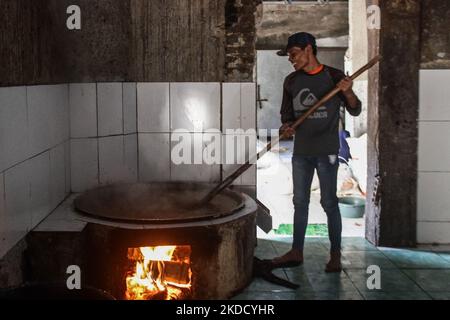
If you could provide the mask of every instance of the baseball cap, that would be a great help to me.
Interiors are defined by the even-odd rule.
[[[289,54],[287,53],[289,49],[295,46],[300,46],[298,47],[305,48],[309,43],[313,48],[317,48],[316,41],[315,37],[309,33],[305,32],[300,32],[292,35],[288,38],[288,42],[286,48],[281,50],[277,52],[277,55],[282,56],[286,56]]]

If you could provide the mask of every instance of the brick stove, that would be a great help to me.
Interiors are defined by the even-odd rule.
[[[78,232],[69,232],[53,227],[44,227],[46,223],[28,236],[30,265],[30,279],[34,281],[66,281],[66,265],[79,265],[83,273],[83,284],[107,291],[118,299],[132,298],[151,299],[227,299],[246,287],[252,279],[254,248],[256,244],[256,221],[257,205],[249,196],[229,190],[225,191],[212,202],[212,206],[206,210],[188,211],[182,210],[174,212],[169,209],[175,206],[183,208],[183,201],[200,197],[213,187],[205,184],[177,183],[154,183],[150,184],[117,185],[98,188],[70,200],[79,209],[75,211],[71,204],[66,204],[65,223],[83,224]],[[174,203],[161,205],[163,194],[180,195]],[[161,289],[154,292],[144,292],[149,283]],[[49,216],[47,226],[62,218]]]

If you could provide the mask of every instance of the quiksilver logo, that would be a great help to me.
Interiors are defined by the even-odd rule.
[[[303,112],[307,110],[312,107],[312,106],[318,102],[318,98],[314,95],[309,88],[306,88],[301,90],[298,94],[293,100],[293,106],[295,111],[298,112]],[[326,111],[326,106],[323,106],[318,109],[318,111]]]

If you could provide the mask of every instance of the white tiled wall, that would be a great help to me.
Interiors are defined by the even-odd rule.
[[[95,187],[99,185],[99,174],[98,151],[98,138],[88,138],[84,139],[72,139],[70,148],[71,158],[71,192],[82,192]]]
[[[99,139],[99,161],[100,175],[99,174],[100,184],[107,184],[124,182],[125,183],[137,182],[137,135],[133,133],[133,135],[105,137]]]
[[[50,213],[51,208],[50,185],[50,152],[47,151],[31,159],[30,160],[29,176],[30,180],[30,196],[31,226],[35,226]]]
[[[170,83],[170,113],[171,127],[172,131],[179,129],[185,129],[191,132],[202,132],[208,129],[220,129],[220,92],[221,88],[220,83]]]
[[[137,83],[137,95],[138,133],[169,133],[169,83]]]
[[[124,130],[124,134],[137,133],[137,87],[136,83],[123,83],[123,114]]]
[[[68,150],[67,146],[69,142],[65,142],[58,145],[50,150],[50,209],[54,209],[57,205],[63,201],[70,191],[70,186],[68,190],[66,186],[67,173],[67,169],[71,170],[70,169],[70,163],[67,163],[66,158],[70,156],[69,153],[66,157],[66,153]]]
[[[220,181],[222,168],[224,167],[222,174],[227,172],[227,167],[220,164],[209,165],[195,163],[195,159],[202,162],[202,154],[194,154],[193,149],[194,139],[208,137],[199,133],[212,129],[223,130],[227,129],[252,129],[256,127],[256,90],[255,83],[139,83],[137,85],[139,147],[139,180],[144,181],[191,181],[214,182]],[[180,145],[176,135],[181,128],[187,131],[191,142],[191,159],[195,164],[176,164],[170,157],[173,148]],[[256,169],[252,168],[239,179],[236,184],[256,185]]]
[[[152,181],[170,181],[170,135],[167,133],[140,133],[138,137],[139,169],[139,180],[147,182]]]
[[[84,84],[69,84],[69,91],[70,119],[71,138],[79,138],[96,137],[98,133],[97,130],[97,98],[96,83],[86,83]]]
[[[4,178],[4,174],[0,172],[0,222],[1,220],[0,227],[0,257],[2,257],[7,251],[10,247],[11,246],[7,244],[8,232],[8,228],[6,224],[7,218],[5,203],[5,195]]]
[[[69,140],[69,90],[66,84],[50,85],[0,88],[0,221],[0,257],[19,241],[28,231],[34,227],[54,209],[66,197],[66,171],[69,164],[66,158],[66,151]]]
[[[420,94],[419,119],[418,123],[419,131],[417,208],[418,224],[417,237],[419,243],[450,243],[450,203],[449,199],[450,181],[450,129],[450,70],[420,70]]]
[[[0,172],[1,172],[26,159],[29,157],[28,138],[27,109],[26,87],[9,87],[5,88],[0,88],[0,126],[1,130],[0,139]]]
[[[69,133],[68,128],[69,120],[68,97],[68,89],[67,85],[50,85],[48,86],[32,86],[27,88],[28,125],[29,145],[30,155],[33,156],[60,143],[69,139]]]
[[[189,181],[212,182],[220,182],[220,172],[221,168],[220,163],[220,158],[218,164],[206,164],[204,160],[203,152],[207,146],[212,140],[211,134],[194,133],[190,133],[184,137],[190,141],[191,148],[190,155],[191,160],[189,164],[183,163],[178,164],[171,160],[171,181]],[[171,151],[174,152],[175,145],[184,144],[184,141],[172,139],[171,144]],[[187,147],[188,143],[186,143],[184,148],[188,153],[189,151]]]
[[[220,84],[216,83],[82,83],[53,85],[0,88],[0,257],[53,210],[71,192],[81,192],[99,185],[118,182],[153,181],[190,181],[217,182],[228,173],[227,167],[217,164],[187,164],[175,165],[171,159],[171,148],[177,143],[171,140],[175,129],[185,128],[194,142],[194,137],[207,137],[211,135],[199,133],[208,129],[247,129],[256,127],[255,84],[249,83]],[[235,183],[241,185],[255,185],[256,170],[252,168]]]
[[[1,253],[5,253],[27,233],[31,228],[31,224],[32,218],[30,208],[31,201],[30,194],[30,162],[26,161],[13,167],[4,173],[5,189],[5,215],[2,223],[5,227],[4,233],[2,237]]]
[[[256,130],[256,88],[255,83],[222,83],[222,122],[223,133],[227,134],[227,129],[241,129],[245,131],[250,130]],[[256,166],[253,166],[238,178],[235,180],[234,185],[247,185],[252,186],[256,185]],[[222,164],[222,170],[223,178],[227,177],[239,168],[240,164]],[[256,150],[256,144],[252,142],[252,145],[247,147],[246,153],[249,154],[250,150],[253,150],[253,155]],[[226,157],[226,135],[223,135],[223,156]],[[235,149],[235,153],[237,154],[239,150]],[[225,158],[223,163],[226,163]]]
[[[123,110],[122,108],[123,102],[122,83],[97,83],[97,90],[98,122],[98,136],[104,136],[123,134]]]

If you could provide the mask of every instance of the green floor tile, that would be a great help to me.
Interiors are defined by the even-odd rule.
[[[444,292],[450,292],[450,270],[439,270],[436,269],[432,270],[403,270],[406,274],[424,290],[427,292],[437,291]]]
[[[355,287],[351,281],[348,277],[344,272],[338,273],[326,273],[321,270],[317,272],[306,272],[297,267],[298,268],[284,269],[290,281],[300,285],[300,288],[296,291],[305,292],[327,292],[331,293],[342,292],[353,292],[357,291]]]
[[[450,269],[450,261],[448,261],[438,254],[433,252],[427,252],[418,250],[385,248],[380,248],[384,255],[390,260],[398,267],[401,269],[409,268],[407,269]]]
[[[305,239],[304,250],[304,255],[327,254],[328,251],[322,241],[317,240],[317,238],[307,238]],[[292,246],[292,241],[288,243],[289,242],[281,242],[273,241],[272,243],[278,255],[282,255],[291,250]],[[309,240],[309,239],[313,239],[314,240]]]
[[[263,239],[258,239],[257,242],[257,247],[255,248],[254,255],[259,258],[262,259],[272,259],[273,257],[277,255],[277,252],[273,246],[272,241]]]
[[[245,292],[252,291],[252,292],[256,291],[261,292],[292,292],[293,290],[288,288],[271,283],[261,278],[255,278],[252,282],[245,290]],[[283,269],[274,269],[273,274],[283,279],[288,280],[288,278],[286,274]]]
[[[431,299],[438,300],[450,300],[450,292],[428,292],[428,294],[433,298]]]
[[[345,237],[343,238],[342,239],[342,251],[378,251],[378,249],[364,238],[356,237]],[[330,246],[329,242],[325,243],[327,250],[329,250]]]
[[[298,300],[364,300],[363,296],[359,293],[357,291],[347,292],[307,292],[297,291],[295,294],[295,299]]]
[[[431,299],[426,293],[422,292],[362,292],[362,294],[366,300],[431,300]]]
[[[384,269],[396,269],[396,266],[382,253],[378,251],[344,251],[342,255],[342,264],[344,269],[365,269],[372,265],[376,265]]]
[[[375,292],[373,291],[382,292],[419,292],[423,291],[420,287],[405,274],[401,270],[393,269],[381,269],[381,290],[370,290],[368,287],[367,282],[369,278],[373,274],[367,274],[366,270],[362,269],[352,269],[350,270],[345,270],[345,271],[351,280],[360,292],[368,291]]]

